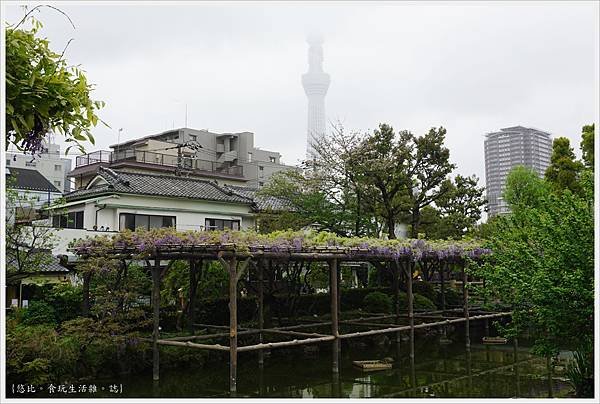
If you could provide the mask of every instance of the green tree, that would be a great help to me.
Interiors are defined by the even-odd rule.
[[[3,239],[6,244],[6,257],[7,283],[12,284],[38,271],[43,267],[51,262],[53,258],[50,252],[55,242],[55,231],[43,221],[36,221],[40,204],[37,198],[27,193],[22,193],[10,188],[15,179],[10,176],[7,180],[6,199],[6,225]]]
[[[412,187],[405,192],[410,200],[411,226],[411,237],[417,239],[421,220],[421,209],[436,202],[450,192],[452,187],[448,175],[457,167],[449,162],[449,149],[444,146],[446,131],[445,127],[431,128],[428,133],[420,137],[412,137],[413,145],[408,147],[411,152],[411,157],[408,161],[407,177]]]
[[[363,181],[377,190],[377,196],[374,204],[383,219],[390,239],[396,238],[395,231],[396,224],[403,214],[411,226],[411,237],[417,237],[421,220],[421,209],[435,202],[450,190],[450,183],[446,176],[456,167],[449,160],[449,150],[443,146],[446,132],[444,128],[433,128],[425,135],[418,137],[407,131],[403,131],[396,135],[392,127],[386,124],[380,124],[379,128],[361,142],[353,153],[352,164],[361,174]]]
[[[593,177],[589,171],[582,173],[579,185],[582,191],[577,194],[568,190],[558,193],[551,191],[551,187],[534,173],[521,167],[513,170],[509,175],[505,194],[512,213],[496,218],[494,232],[489,236],[487,246],[493,250],[493,255],[479,268],[478,275],[486,278],[486,291],[490,296],[512,306],[513,313],[511,322],[506,330],[507,335],[514,335],[524,330],[530,330],[534,345],[534,352],[547,356],[555,355],[561,349],[581,349],[593,336],[594,294],[594,242]]]
[[[486,203],[484,196],[484,187],[478,187],[478,179],[475,175],[467,177],[461,175],[457,175],[449,191],[441,196],[436,204],[440,209],[444,226],[449,232],[440,238],[450,238],[460,239],[467,233],[473,229],[477,222],[481,217],[482,209]]]
[[[66,152],[74,146],[84,153],[83,142],[95,143],[90,129],[98,123],[97,110],[104,106],[104,102],[91,100],[92,85],[88,81],[82,70],[77,67],[68,65],[61,54],[52,51],[48,40],[38,36],[42,23],[30,16],[32,12],[42,6],[38,6],[27,13],[23,19],[15,25],[8,25],[5,31],[6,39],[6,117],[5,121],[6,147],[12,144],[23,152],[35,154],[41,151],[42,141],[50,130],[63,135],[67,143],[71,143]],[[28,30],[22,26],[26,23],[32,24]]]
[[[509,173],[507,177],[505,189],[503,193],[504,200],[508,203],[511,209],[517,209],[521,210],[529,207],[536,208],[543,204],[544,199],[548,192],[548,184],[540,179],[537,173],[530,169],[523,166],[515,166]]]
[[[576,160],[572,147],[571,148],[569,138],[561,137],[554,139],[550,166],[546,169],[545,177],[556,191],[561,191],[567,189],[573,192],[580,192],[580,185],[578,181],[579,174],[583,168],[582,163]]]
[[[289,229],[296,230],[309,225],[315,226],[319,230],[325,230],[341,235],[347,235],[353,224],[352,211],[345,208],[344,204],[337,200],[331,198],[331,194],[326,194],[323,189],[325,183],[318,173],[307,171],[288,170],[274,174],[260,192],[262,194],[277,197],[287,201],[292,211],[280,216],[263,216],[263,225],[260,232]]]
[[[362,136],[357,132],[346,132],[339,122],[332,127],[332,131],[327,135],[316,138],[310,142],[315,155],[313,160],[308,163],[312,169],[311,173],[317,177],[321,185],[320,189],[338,208],[342,212],[348,212],[345,216],[349,219],[347,236],[366,236],[374,234],[378,231],[372,219],[374,212],[371,202],[373,191],[365,182],[361,172],[355,169],[353,165],[353,156],[358,146],[362,140]]]
[[[582,158],[585,166],[589,168],[594,169],[594,144],[595,128],[595,124],[583,126],[582,131],[582,139],[580,145],[582,152]]]
[[[407,174],[411,152],[409,145],[414,136],[410,132],[402,131],[397,138],[392,127],[386,124],[380,124],[378,129],[363,139],[352,154],[350,163],[359,174],[366,186],[374,188],[377,192],[375,203],[375,209],[379,212],[386,226],[388,238],[396,239],[395,228],[399,214],[405,209],[409,201],[406,196],[406,189],[413,189]]]
[[[448,229],[445,222],[443,220],[440,211],[435,207],[430,205],[425,207],[421,210],[421,231],[424,235],[426,239],[442,239],[446,238],[446,234],[448,233]]]

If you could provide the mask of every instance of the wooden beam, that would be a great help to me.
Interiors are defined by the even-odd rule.
[[[327,336],[329,335],[317,333],[307,333],[303,332],[291,331],[276,329],[263,329],[262,331],[263,333],[267,333],[285,335],[295,336],[308,337],[322,337]]]
[[[442,321],[418,324],[411,327],[409,324],[408,326],[392,327],[384,329],[365,331],[339,335],[339,338],[344,339],[362,337],[400,331],[404,331],[412,329],[416,329],[436,327],[444,325],[448,325],[458,323],[465,322],[466,318],[456,318]],[[472,317],[471,320],[479,320],[487,318],[497,318],[511,315],[513,312],[502,312],[499,313],[477,316]]]
[[[325,337],[311,338],[298,340],[278,342],[257,344],[255,345],[239,347],[237,352],[244,352],[284,347],[303,345],[312,344],[330,341],[334,341],[336,338],[333,336],[323,336]]]
[[[193,348],[209,350],[229,351],[229,347],[216,344],[201,344],[195,343],[188,341],[183,341],[163,340],[159,340],[156,342],[160,345],[166,345],[186,347]]]

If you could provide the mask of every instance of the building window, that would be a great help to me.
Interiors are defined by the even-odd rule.
[[[259,170],[262,171],[264,171],[264,166],[259,166]]]
[[[26,162],[25,165],[28,167],[36,167],[36,162],[32,161],[28,161],[30,162]]]
[[[248,161],[249,163],[252,162],[252,152],[248,152]]]
[[[222,230],[226,229],[235,230],[240,230],[240,220],[233,220],[217,219],[207,218],[205,221],[205,230]]]
[[[195,135],[189,135],[189,139],[192,141],[196,141],[197,140],[197,136]]]
[[[264,182],[259,182],[259,187],[263,187],[264,186]]]
[[[61,188],[61,182],[59,181],[53,181],[54,185],[59,189]]]
[[[84,228],[83,223],[83,217],[84,213],[82,210],[78,212],[71,212],[67,214],[54,216],[52,218],[54,228],[67,228],[82,229]]]
[[[11,160],[10,159],[6,159],[6,165],[9,166],[11,165]]]
[[[62,171],[62,165],[58,164],[55,164],[54,166],[54,170],[57,171]]]
[[[121,231],[127,229],[134,230],[140,227],[145,230],[148,230],[153,228],[172,227],[176,227],[176,220],[175,216],[146,215],[126,213],[120,213],[119,230]]]
[[[276,157],[270,156],[269,159],[271,163],[276,163]]]

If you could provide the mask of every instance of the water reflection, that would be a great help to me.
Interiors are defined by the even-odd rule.
[[[319,347],[319,354],[307,358],[300,349],[281,351],[274,350],[270,356],[266,357],[262,367],[257,364],[257,355],[248,353],[239,356],[237,397],[277,397],[300,398],[341,397],[347,398],[394,397],[400,398],[421,397],[488,397],[492,398],[515,397],[546,397],[568,387],[566,382],[554,378],[547,371],[545,359],[532,356],[527,348],[515,343],[489,346],[473,343],[468,350],[462,340],[449,345],[440,344],[436,338],[424,339],[416,338],[414,347],[415,357],[410,357],[410,340],[383,346],[357,345],[344,345],[340,357],[340,373],[332,373],[331,361],[332,357],[331,345],[324,344]],[[124,397],[201,397],[208,398],[229,396],[227,356],[221,359],[198,369],[161,370],[160,384],[153,383],[151,375],[137,375],[116,381],[123,384]],[[394,359],[393,369],[366,373],[352,366],[352,360],[382,359],[389,356]]]

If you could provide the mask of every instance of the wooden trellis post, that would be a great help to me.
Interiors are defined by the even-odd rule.
[[[468,296],[468,287],[467,276],[464,262],[461,263],[462,276],[463,286],[462,284],[463,294],[463,308],[465,320],[465,344],[467,349],[470,349],[470,323],[469,319]]]
[[[197,276],[198,276],[197,265],[197,261],[193,259],[189,259],[189,280],[188,303],[188,311],[187,315],[188,319],[188,327],[189,331],[193,334],[194,330],[193,323],[194,323],[196,290],[198,281]]]
[[[400,318],[400,305],[399,282],[399,265],[398,261],[395,261],[390,264],[393,266],[393,281],[394,297],[395,319],[396,324],[399,324]],[[400,343],[401,339],[401,333],[397,331],[396,336],[396,344]]]
[[[159,331],[160,309],[160,259],[156,258],[154,267],[152,269],[152,276],[153,284],[151,300],[152,300],[153,312],[153,332],[152,336],[153,346],[153,380],[159,380],[159,350],[158,345]]]
[[[516,337],[515,337],[513,342],[514,358],[513,357],[514,363],[514,369],[516,389],[516,398],[518,398],[521,396],[520,385],[520,379],[518,366],[517,361],[518,363],[518,341]]]
[[[440,262],[439,265],[439,270],[441,286],[441,310],[445,310],[446,306],[445,297],[445,273],[449,265],[445,262]]]
[[[406,263],[407,273],[407,290],[408,310],[408,314],[410,330],[410,356],[411,363],[414,363],[414,309],[413,305],[414,301],[413,290],[413,269],[414,263],[411,261]]]
[[[260,332],[259,333],[259,343],[262,344],[263,342],[263,335],[262,330],[264,327],[264,269],[264,263],[262,259],[260,259],[257,264],[258,270],[258,283],[259,281],[258,290],[258,324]],[[264,351],[259,349],[258,356],[258,362],[261,367],[264,365]]]
[[[337,267],[338,263],[336,258],[329,261],[330,283],[331,313],[331,326],[332,334],[335,338],[332,343],[332,372],[335,374],[339,373],[339,346],[340,342],[339,338],[338,317],[338,274]]]
[[[241,276],[243,276],[249,262],[250,258],[247,258],[238,270],[237,265],[237,260],[235,255],[228,261],[222,258],[222,253],[219,253],[219,259],[224,269],[228,270],[229,278],[229,306],[230,316],[229,337],[230,343],[229,347],[230,357],[230,394],[235,395],[237,388],[237,357],[238,349],[237,345],[238,339],[237,322],[237,284]]]
[[[237,261],[235,255],[228,261],[222,258],[222,252],[219,255],[219,260],[224,269],[227,270],[229,277],[229,310],[230,314],[229,337],[230,367],[230,378],[229,382],[231,394],[235,395],[237,384],[237,301],[237,281],[238,281],[236,268],[237,266]]]

